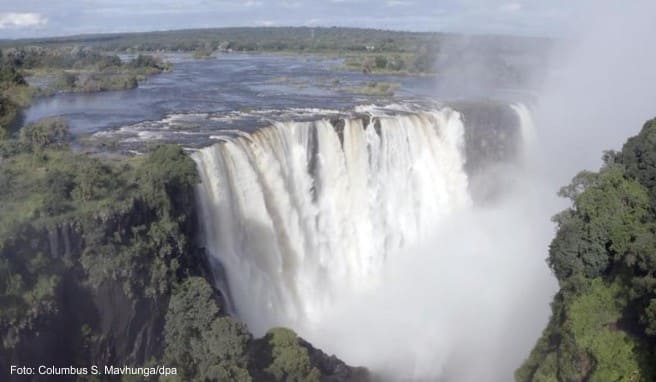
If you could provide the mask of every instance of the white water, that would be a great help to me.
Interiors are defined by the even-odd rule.
[[[226,269],[232,296],[239,314],[258,334],[276,324],[291,323],[317,323],[343,291],[354,292],[376,288],[386,257],[406,244],[415,242],[440,219],[451,211],[468,205],[467,177],[463,170],[463,128],[458,112],[446,110],[399,117],[380,117],[380,137],[373,125],[363,126],[361,120],[345,120],[342,146],[339,135],[328,121],[309,123],[281,123],[254,133],[220,143],[200,151],[195,157],[201,172],[202,184],[198,189],[205,243]]]
[[[224,267],[236,312],[257,335],[278,324],[292,327],[317,345],[353,364],[363,364],[398,379],[432,380],[445,375],[460,381],[497,380],[489,373],[497,371],[504,381],[528,351],[548,316],[547,295],[539,295],[532,310],[525,303],[536,297],[532,286],[543,282],[546,268],[542,258],[546,244],[536,239],[525,222],[532,203],[514,200],[500,208],[479,211],[472,207],[464,165],[464,128],[459,114],[449,109],[396,116],[378,115],[380,130],[357,119],[345,121],[342,144],[336,130],[327,120],[310,123],[281,123],[257,132],[229,138],[194,154],[203,182],[197,189],[202,221],[203,238],[214,262]],[[531,141],[530,113],[524,106],[515,104],[525,141]],[[513,356],[500,358],[494,351],[514,329],[521,339],[509,340]],[[520,322],[530,316],[533,322],[523,329],[506,320],[513,309],[520,308],[511,314]],[[485,319],[492,327],[479,324]],[[494,369],[503,362],[502,372]]]

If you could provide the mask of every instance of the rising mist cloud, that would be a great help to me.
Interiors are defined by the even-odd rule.
[[[543,166],[556,184],[563,185],[581,169],[595,170],[600,166],[602,150],[619,149],[626,139],[639,131],[644,121],[656,115],[656,99],[653,94],[656,81],[656,52],[653,48],[653,38],[656,34],[656,24],[653,17],[656,12],[656,2],[645,0],[619,2],[609,1],[590,1],[579,3],[576,12],[578,21],[568,26],[567,37],[560,41],[560,47],[551,58],[551,74],[541,88],[536,113]]]

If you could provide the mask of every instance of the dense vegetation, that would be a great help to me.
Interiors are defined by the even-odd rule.
[[[17,44],[30,45],[38,44],[52,47],[78,45],[83,45],[111,51],[131,51],[135,52],[148,51],[181,51],[192,52],[196,50],[253,51],[290,51],[327,52],[346,51],[413,52],[429,44],[434,44],[438,37],[450,39],[450,35],[434,33],[419,33],[349,28],[271,27],[261,27],[259,28],[231,28],[184,30],[121,34],[86,35],[35,40],[9,41],[0,42],[0,46],[12,46]],[[513,44],[522,43],[522,39],[515,39]]]
[[[343,380],[362,381],[369,380],[365,370],[350,370],[337,360],[329,358],[299,338],[293,331],[283,328],[272,328],[263,338],[254,339],[244,324],[222,315],[211,287],[202,277],[190,277],[177,287],[170,301],[166,317],[164,361],[170,365],[177,365],[179,372],[179,381],[279,381],[318,382],[322,380],[345,381]]]
[[[255,339],[244,324],[228,316],[222,308],[223,296],[205,280],[210,278],[203,251],[194,242],[196,224],[193,187],[199,180],[195,164],[177,144],[150,147],[145,155],[136,157],[92,156],[73,151],[67,121],[61,118],[48,118],[23,126],[14,134],[6,133],[0,141],[0,375],[7,376],[9,365],[55,365],[61,367],[99,365],[161,366],[177,367],[179,381],[320,381],[368,381],[367,371],[350,368],[340,361],[315,349],[287,329],[273,329],[263,338]],[[5,89],[27,86],[13,64],[4,60],[0,71]],[[139,56],[131,65],[148,68],[154,62],[147,56]],[[92,376],[60,378],[66,380],[100,380]]]
[[[139,55],[133,60],[123,61],[117,54],[107,54],[92,48],[76,46],[54,47],[46,47],[35,45],[6,48],[3,54],[8,67],[12,67],[18,73],[35,78],[40,84],[42,94],[49,94],[56,91],[79,92],[91,92],[128,89],[135,88],[141,80],[145,79],[148,75],[157,74],[169,69],[170,65],[164,62],[159,58],[148,55]]]
[[[195,58],[208,58],[215,52],[264,52],[329,55],[345,59],[345,68],[372,73],[399,73],[404,74],[439,73],[449,67],[461,65],[475,61],[485,73],[499,75],[515,80],[524,69],[518,61],[510,65],[505,58],[531,52],[531,56],[541,60],[545,59],[551,43],[545,39],[502,36],[467,36],[439,33],[422,33],[350,28],[270,27],[254,28],[231,28],[186,30],[121,34],[87,35],[34,40],[0,41],[0,46],[23,49],[32,46],[38,46],[42,49],[49,50],[83,46],[98,52],[159,52],[166,51],[191,53]],[[469,52],[478,52],[476,57],[467,56]]]
[[[17,138],[3,141],[0,156],[0,244],[0,369],[10,364],[50,363],[68,366],[123,362],[134,366],[162,362],[178,368],[180,381],[264,380],[279,381],[318,381],[320,376],[332,376],[338,380],[367,380],[366,372],[355,371],[315,350],[287,329],[274,329],[262,339],[254,339],[245,326],[221,312],[221,296],[205,281],[202,252],[191,240],[195,231],[193,213],[192,186],[199,181],[194,162],[176,145],[157,146],[145,157],[111,160],[74,153],[68,146],[70,136],[65,120],[52,118],[24,126]]]
[[[193,251],[187,238],[191,230],[191,217],[185,211],[189,209],[191,188],[196,179],[194,163],[176,146],[159,147],[147,158],[113,162],[76,154],[67,147],[66,140],[68,136],[65,121],[54,119],[23,127],[18,140],[3,141],[2,166],[0,170],[0,259],[2,315],[0,321],[5,356],[12,354],[18,357],[48,332],[68,320],[81,320],[78,330],[85,326],[85,335],[99,335],[98,342],[104,335],[93,317],[69,310],[66,299],[68,294],[86,293],[95,294],[101,287],[115,284],[121,287],[119,293],[135,303],[143,299],[156,300],[167,294],[193,261]],[[78,302],[94,306],[93,296]],[[173,165],[163,171],[161,165]]]
[[[199,181],[194,162],[176,145],[157,146],[147,156],[112,160],[75,153],[68,146],[69,135],[64,120],[54,118],[25,126],[17,138],[4,141],[0,177],[0,369],[12,364],[51,363],[56,365],[129,364],[133,366],[163,364],[178,368],[180,381],[266,380],[277,381],[319,381],[320,376],[333,376],[334,380],[367,380],[366,372],[354,370],[314,349],[287,329],[274,329],[262,339],[254,339],[245,325],[227,316],[221,307],[223,297],[206,282],[203,251],[193,243],[195,221],[192,186]]]
[[[548,261],[560,283],[560,289],[552,304],[553,316],[528,359],[515,375],[517,381],[654,381],[656,373],[656,118],[646,123],[639,135],[629,139],[620,152],[607,152],[604,156],[604,166],[597,172],[582,172],[573,179],[572,183],[561,190],[561,195],[572,199],[572,207],[554,217],[559,229],[551,244]]]
[[[6,138],[10,133],[10,128],[15,122],[19,115],[20,108],[28,105],[30,98],[30,91],[26,82],[13,63],[0,50],[0,140]]]

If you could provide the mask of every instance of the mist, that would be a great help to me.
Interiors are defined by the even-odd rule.
[[[332,310],[313,326],[299,328],[299,332],[313,342],[355,364],[367,365],[381,381],[482,381],[499,382],[512,380],[514,371],[528,355],[550,316],[550,301],[558,286],[545,261],[548,245],[555,231],[549,217],[560,207],[554,191],[543,182],[538,170],[534,127],[527,109],[515,107],[522,126],[522,147],[516,164],[500,164],[489,167],[474,183],[470,177],[470,193],[477,194],[471,187],[500,187],[504,190],[491,200],[474,200],[471,205],[444,216],[423,241],[408,246],[389,256],[379,286],[367,293],[356,294],[343,290]]]
[[[382,141],[360,121],[346,121],[343,143],[328,122],[294,123],[273,126],[246,143],[238,139],[228,140],[223,149],[204,148],[196,158],[207,188],[199,188],[207,249],[225,265],[237,312],[258,335],[274,325],[290,326],[313,344],[351,364],[366,366],[382,381],[507,382],[529,354],[550,316],[550,303],[558,285],[545,261],[555,228],[550,218],[568,205],[556,196],[557,190],[581,169],[599,167],[602,150],[617,148],[650,117],[652,102],[647,93],[655,82],[648,45],[652,5],[646,2],[625,6],[590,2],[573,7],[570,19],[575,21],[554,44],[539,45],[550,52],[527,51],[529,57],[510,54],[526,48],[496,37],[482,40],[455,39],[440,47],[436,98],[493,99],[511,105],[519,98],[530,99],[529,110],[515,106],[522,138],[516,164],[500,163],[465,175],[461,143],[468,124],[446,109],[412,117],[397,115],[381,120]],[[491,200],[476,200],[480,187],[503,185]],[[304,144],[310,131],[317,131],[315,148]],[[242,232],[252,232],[252,240],[234,240]],[[317,166],[311,175],[305,169]]]
[[[259,379],[301,379],[319,372],[322,380],[345,380],[371,373],[375,382],[507,382],[528,357],[551,316],[550,304],[559,286],[546,261],[557,228],[551,218],[570,203],[556,192],[581,170],[598,170],[604,150],[617,150],[656,113],[656,48],[656,1],[560,0],[546,5],[535,0],[384,1],[253,1],[229,7],[204,0],[203,30],[177,30],[138,34],[89,35],[19,41],[0,39],[0,211],[0,274],[1,326],[0,373],[22,364],[74,370],[109,363],[144,369],[156,364],[180,368],[180,375],[199,379],[228,374]],[[73,34],[76,19],[148,20],[152,31],[185,25],[167,22],[167,15],[195,20],[169,0],[170,6],[121,2],[110,7],[65,5],[45,6],[34,0],[13,1],[0,11],[0,30],[4,37]],[[565,301],[575,314],[591,300],[604,302],[615,294],[615,288],[592,288],[584,298]],[[613,318],[605,326],[633,343],[633,316],[629,323]],[[316,350],[308,353],[275,327],[291,327]],[[551,37],[503,36],[494,32],[553,31],[553,25],[565,25]],[[605,347],[582,358],[586,374],[595,373]],[[577,341],[589,333],[588,314],[571,315],[573,328],[580,322],[586,333],[571,330]],[[333,27],[331,19],[347,26],[433,30],[427,33]],[[623,295],[612,313],[639,313]],[[622,364],[641,370],[642,349]],[[460,31],[484,31],[489,35],[442,34],[450,27]],[[217,28],[242,22],[267,28]],[[629,187],[629,194],[643,201],[637,187]],[[93,32],[112,27],[98,22]],[[190,16],[200,15],[198,7],[189,7]]]
[[[429,240],[390,257],[380,288],[367,294],[357,295],[339,303],[321,322],[321,327],[306,332],[310,339],[355,364],[368,365],[382,380],[443,381],[512,381],[512,374],[529,352],[549,317],[549,302],[557,286],[544,261],[547,244],[553,232],[549,219],[550,208],[540,202],[540,190],[524,182],[492,206],[465,209],[446,217]]]
[[[628,137],[638,132],[644,121],[656,115],[656,99],[652,95],[656,77],[653,37],[656,33],[656,3],[647,1],[627,2],[596,1],[574,4],[570,18],[572,22],[559,38],[547,61],[527,75],[538,95],[531,107],[536,126],[534,141],[529,146],[521,168],[503,169],[513,187],[495,203],[455,212],[436,228],[431,238],[390,257],[380,288],[367,294],[357,295],[340,301],[318,327],[306,329],[303,334],[352,363],[367,365],[383,380],[445,381],[508,381],[529,353],[551,314],[549,303],[558,286],[545,261],[555,229],[549,218],[568,204],[555,196],[557,190],[583,169],[598,170],[602,151],[619,148]],[[484,56],[475,52],[464,55],[468,65],[442,65],[448,69],[441,85],[450,93],[482,96],[489,96],[496,75],[485,72]],[[441,50],[442,57],[454,57],[449,51],[462,52],[462,40]]]
[[[321,164],[311,179],[307,173],[308,157],[305,135],[314,125],[294,123],[274,125],[247,145],[238,140],[227,143],[225,149],[203,148],[195,157],[204,180],[198,188],[206,248],[225,265],[237,312],[257,335],[274,326],[290,326],[313,344],[353,365],[364,365],[383,380],[506,381],[528,353],[549,317],[549,302],[557,287],[545,262],[547,244],[554,233],[549,219],[554,193],[547,198],[535,174],[533,125],[527,108],[513,104],[521,143],[516,163],[488,161],[476,176],[465,171],[465,128],[460,115],[448,109],[381,118],[379,133],[357,121],[344,122],[344,144],[328,123],[318,121],[316,155]],[[481,201],[476,188],[491,185],[501,191]],[[234,229],[254,233],[257,240],[232,241]],[[279,153],[287,165],[276,165],[271,153]],[[285,246],[302,242],[307,246],[296,250]],[[307,216],[297,230],[298,216]],[[292,188],[284,186],[294,181],[299,185]]]
[[[534,115],[537,123],[542,167],[550,181],[557,186],[566,184],[578,171],[585,169],[595,170],[601,165],[602,150],[620,149],[625,140],[638,132],[646,120],[656,115],[656,100],[653,96],[653,86],[656,82],[656,71],[654,67],[656,52],[653,48],[653,37],[656,33],[656,25],[652,17],[656,9],[656,2],[645,0],[627,2],[591,1],[579,4],[571,18],[577,22],[571,25],[566,38],[560,41],[559,47],[551,58],[552,71],[543,85]]]

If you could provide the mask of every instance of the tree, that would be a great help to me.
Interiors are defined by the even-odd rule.
[[[189,203],[193,195],[192,187],[200,181],[195,162],[189,157],[179,145],[159,145],[154,149],[139,168],[137,174],[138,181],[144,189],[146,198],[164,213],[168,212],[167,204],[172,203],[178,205]]]
[[[573,179],[572,183],[561,190],[560,195],[571,199],[573,206],[553,218],[558,224],[558,230],[550,248],[548,261],[560,282],[561,289],[556,296],[552,305],[553,314],[548,326],[528,359],[515,375],[518,381],[578,380],[597,381],[617,380],[638,381],[652,381],[656,371],[652,360],[656,345],[656,227],[656,119],[645,124],[639,135],[628,140],[620,153],[604,152],[604,165],[599,172],[582,172]]]
[[[376,56],[375,59],[375,67],[378,69],[384,69],[386,68],[388,64],[388,60],[387,59],[385,56]]]
[[[18,115],[19,111],[18,106],[5,97],[0,94],[0,140],[6,139],[9,135],[9,128]]]
[[[646,187],[653,191],[656,191],[656,118],[645,123],[640,133],[636,136],[629,139],[623,147],[618,159],[625,166],[627,174],[637,180]]]
[[[14,64],[9,60],[5,58],[3,53],[4,52],[0,51],[0,88],[6,87],[9,85],[26,85],[27,83],[23,77],[16,69]]]
[[[20,134],[20,139],[22,143],[28,147],[34,152],[40,151],[47,147],[65,147],[66,143],[70,136],[69,126],[66,120],[60,117],[49,117],[27,125],[22,128]]]
[[[75,199],[83,202],[87,202],[92,200],[96,200],[106,196],[115,190],[118,185],[118,179],[110,166],[95,158],[92,158],[79,164],[75,178],[76,185],[72,191],[72,194]]]
[[[56,81],[56,86],[61,89],[68,90],[74,89],[77,81],[77,76],[73,73],[65,71],[61,71],[58,75]]]
[[[73,189],[75,188],[75,176],[69,172],[63,171],[56,168],[48,171],[44,180],[44,188],[50,191],[44,197],[44,210],[50,215],[55,215],[66,211],[69,207],[69,203]]]
[[[575,177],[571,185],[561,190],[561,195],[566,195],[572,198],[574,204],[573,208],[557,216],[555,220],[560,227],[550,246],[549,263],[560,280],[582,273],[590,279],[604,274],[612,262],[623,260],[626,255],[632,254],[637,237],[647,229],[642,223],[648,216],[649,199],[647,190],[637,182],[626,178],[622,166],[611,166],[604,169],[597,175],[584,172]]]
[[[296,382],[318,382],[320,377],[320,373],[311,363],[308,351],[306,348],[300,345],[298,337],[292,330],[284,328],[275,328],[268,331],[265,337],[272,349],[272,362],[266,370],[275,377],[275,381]]]
[[[182,365],[193,365],[195,360],[191,351],[191,341],[200,338],[203,333],[208,330],[214,319],[218,317],[219,308],[212,298],[212,288],[204,279],[197,277],[191,277],[186,280],[176,289],[171,297],[166,318],[165,330],[166,358]],[[188,374],[192,374],[190,369],[185,370]]]
[[[202,340],[192,341],[193,353],[197,354],[198,372],[202,380],[213,380],[222,381],[226,380],[244,382],[251,381],[251,376],[247,369],[249,344],[252,338],[245,325],[228,317],[215,318],[208,330],[202,334]]]
[[[251,337],[246,327],[228,317],[219,317],[219,307],[214,299],[212,287],[201,277],[189,277],[174,292],[170,300],[165,325],[165,359],[172,364],[178,365],[185,380],[242,381],[251,381],[250,375],[246,368],[247,360],[247,350]]]
[[[128,66],[137,69],[142,69],[148,72],[152,71],[159,72],[163,71],[168,69],[168,65],[163,62],[161,58],[156,57],[149,55],[139,54],[136,58],[128,63]]]

